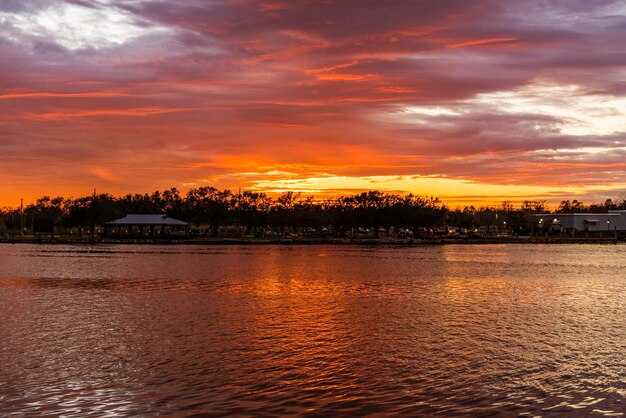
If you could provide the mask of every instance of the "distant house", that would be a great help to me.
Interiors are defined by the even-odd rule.
[[[118,234],[126,234],[130,235],[136,233],[143,235],[148,228],[150,235],[159,234],[166,234],[186,232],[188,228],[189,224],[183,221],[169,217],[164,214],[129,214],[124,217],[105,224],[105,235],[116,230]]]
[[[547,232],[576,231],[580,231],[597,232],[626,231],[626,210],[614,210],[607,213],[566,213],[544,214],[534,215],[537,219],[537,227]]]

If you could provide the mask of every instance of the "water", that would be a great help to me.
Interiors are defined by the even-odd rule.
[[[2,245],[0,249],[0,416],[195,416],[244,415],[269,416],[293,414],[334,415],[394,414],[406,416],[624,416],[626,404],[626,246],[488,245],[399,248],[308,246],[58,246]]]

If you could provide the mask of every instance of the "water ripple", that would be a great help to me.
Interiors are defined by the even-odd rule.
[[[626,302],[625,255],[621,246],[463,246],[396,248],[347,247],[175,246],[54,246],[0,245],[0,416],[51,416],[84,417],[166,416],[387,415],[412,416],[623,416],[626,409],[626,331],[624,326]]]

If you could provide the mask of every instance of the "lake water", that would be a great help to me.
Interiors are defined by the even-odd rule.
[[[358,416],[368,414],[412,416],[623,416],[626,406],[626,246],[548,245],[458,245],[427,247],[271,246],[91,246],[0,245],[0,416],[195,416],[244,415],[267,416],[297,414]]]

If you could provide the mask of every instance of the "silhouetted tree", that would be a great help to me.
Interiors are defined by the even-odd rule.
[[[273,203],[271,198],[264,193],[246,191],[242,194],[242,198],[239,202],[242,216],[242,224],[244,225],[256,235],[259,227],[268,225],[268,215]]]
[[[68,205],[68,217],[67,222],[69,226],[74,226],[80,228],[88,228],[90,238],[95,238],[95,227],[113,220],[121,215],[122,211],[118,202],[114,197],[108,194],[101,194],[94,196],[87,196],[70,201]]]
[[[588,208],[584,204],[584,203],[577,200],[570,201],[566,200],[561,202],[555,213],[583,213],[588,212]]]
[[[48,233],[54,236],[54,231],[55,227],[62,222],[62,217],[64,213],[64,197],[58,197],[52,198],[45,196],[38,199],[34,205],[28,205],[25,211],[27,216],[31,221],[33,232],[40,233]]]
[[[213,187],[201,187],[196,189],[192,189],[187,193],[185,201],[181,205],[184,209],[183,211],[187,216],[189,220],[197,225],[209,225],[212,236],[217,236],[220,226],[226,224],[229,219],[229,212],[234,204],[232,193],[228,190],[221,191]]]

